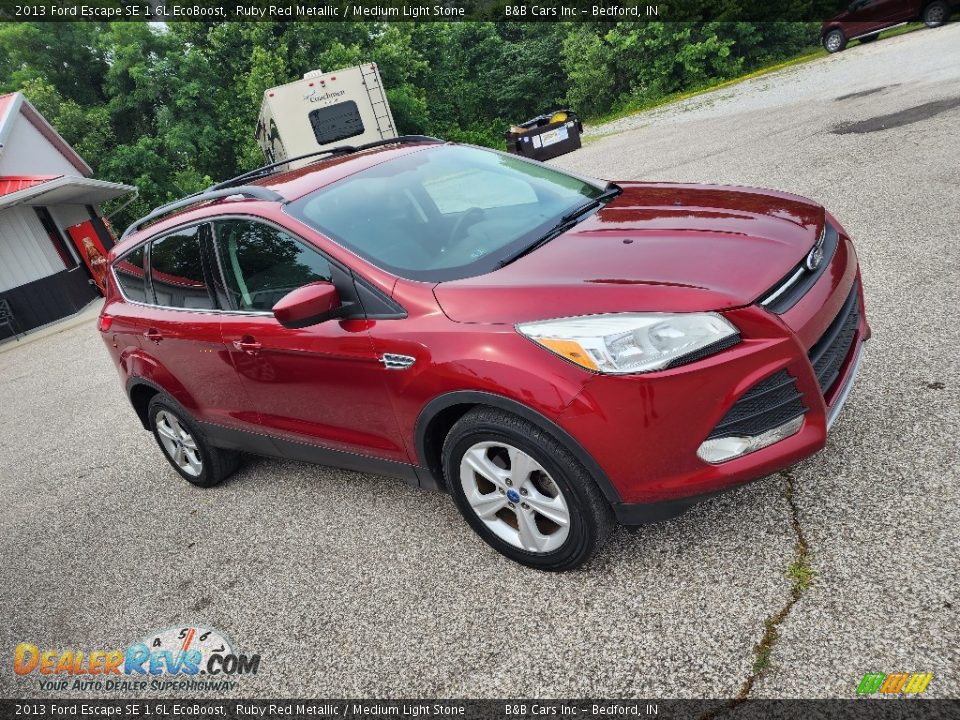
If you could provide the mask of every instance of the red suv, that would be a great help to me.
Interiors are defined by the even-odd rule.
[[[937,27],[947,22],[951,12],[951,5],[956,6],[960,0],[852,0],[846,10],[823,22],[821,28],[821,41],[825,49],[831,53],[843,50],[850,40],[858,39],[862,44],[874,41],[879,37],[880,32],[913,21],[922,20],[929,28]]]
[[[296,170],[279,173],[270,165],[158,210],[132,226],[111,253],[111,277],[99,327],[134,409],[176,471],[195,486],[212,486],[236,470],[240,452],[279,456],[403,478],[416,486],[449,491],[469,524],[493,547],[518,562],[548,570],[573,568],[588,558],[616,521],[633,526],[677,515],[698,500],[783,468],[820,450],[853,382],[868,331],[854,246],[837,221],[815,202],[785,193],[751,188],[595,181],[516,156],[415,136],[358,148],[339,148]]]

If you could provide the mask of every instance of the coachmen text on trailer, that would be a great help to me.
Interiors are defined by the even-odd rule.
[[[370,63],[326,73],[317,70],[306,73],[303,79],[265,91],[255,137],[269,162],[275,162],[343,144],[356,145],[398,137],[376,64]],[[304,163],[291,163],[292,168]]]

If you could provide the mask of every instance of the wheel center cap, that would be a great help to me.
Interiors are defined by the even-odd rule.
[[[511,488],[506,493],[507,497],[510,502],[516,503],[520,502],[520,495],[515,489]]]

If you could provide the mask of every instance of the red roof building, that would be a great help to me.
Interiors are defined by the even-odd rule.
[[[15,330],[0,324],[0,339],[56,320],[78,311],[98,296],[104,272],[103,256],[115,241],[99,210],[100,203],[135,191],[135,187],[95,179],[91,168],[21,93],[0,95],[0,302],[13,312]]]

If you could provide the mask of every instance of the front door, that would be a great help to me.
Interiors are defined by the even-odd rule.
[[[314,281],[349,282],[349,274],[332,266],[329,260],[311,245],[272,224],[241,218],[220,220],[213,224],[217,258],[224,281],[223,291],[234,311],[222,315],[222,338],[253,408],[257,408],[264,431],[283,439],[391,461],[409,462],[383,378],[384,369],[377,356],[365,320],[332,320],[301,329],[284,329],[272,315],[272,306],[289,291]],[[348,294],[348,289],[340,286],[341,298]]]

